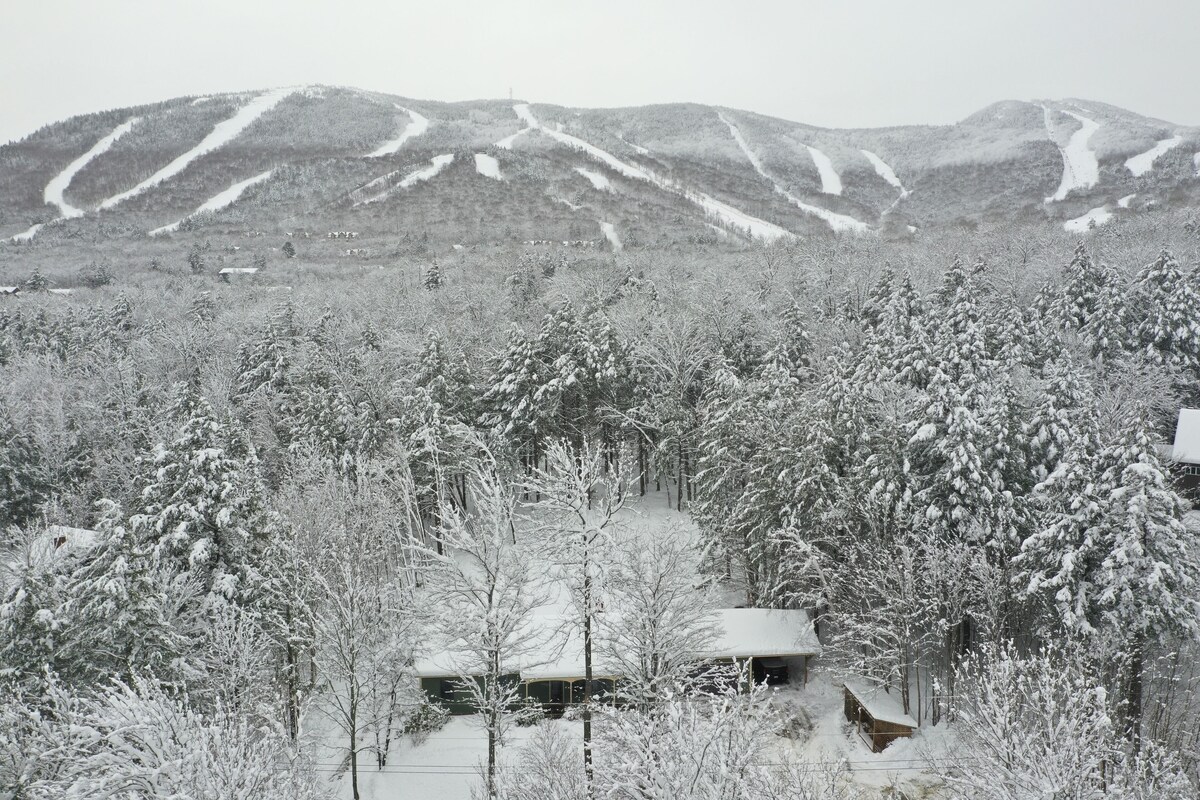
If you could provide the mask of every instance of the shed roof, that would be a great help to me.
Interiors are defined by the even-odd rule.
[[[256,274],[259,268],[251,267],[227,267],[220,270],[218,274],[224,275],[231,274]]]
[[[914,728],[918,727],[917,721],[911,716],[905,713],[899,697],[885,691],[881,685],[864,681],[846,680],[843,685],[875,720]]]
[[[1171,456],[1177,462],[1187,464],[1200,464],[1200,409],[1180,408]]]

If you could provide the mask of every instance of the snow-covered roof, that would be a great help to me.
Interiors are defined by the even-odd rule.
[[[19,292],[19,286],[0,286],[0,294],[15,294]]]
[[[1172,457],[1174,461],[1187,464],[1195,464],[1200,463],[1200,409],[1182,408],[1179,412],[1178,422],[1172,449]]]
[[[220,270],[219,274],[223,275],[232,274],[256,274],[259,268],[249,267],[227,267]]]
[[[881,685],[863,681],[847,680],[843,685],[875,720],[915,728],[919,725],[913,717],[905,713],[898,694],[887,693]]]
[[[815,655],[821,652],[808,612],[801,610],[735,608],[717,610],[714,621],[721,632],[710,651],[698,655],[700,659],[715,659]],[[585,673],[582,643],[575,621],[561,614],[534,614],[530,623],[542,633],[555,630],[556,635],[544,638],[539,646],[526,653],[512,669],[525,681],[577,679]],[[413,668],[418,677],[444,677],[458,674],[453,657],[443,651],[417,661]],[[619,677],[614,666],[608,665],[597,655],[593,663],[593,677]],[[610,612],[606,621],[618,625],[617,615]]]
[[[61,558],[69,554],[85,551],[95,546],[98,538],[97,532],[93,530],[59,525],[49,525],[45,531],[31,542],[29,552],[31,561],[47,565],[53,559]]]

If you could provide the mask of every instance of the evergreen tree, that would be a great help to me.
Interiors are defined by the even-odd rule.
[[[443,277],[441,267],[435,257],[432,262],[425,271],[423,276],[422,283],[423,287],[428,290],[435,290],[441,288],[443,284]]]
[[[1134,282],[1132,304],[1137,322],[1132,331],[1133,345],[1155,362],[1188,370],[1193,377],[1200,373],[1200,295],[1169,252],[1164,250],[1156,260],[1141,271]]]

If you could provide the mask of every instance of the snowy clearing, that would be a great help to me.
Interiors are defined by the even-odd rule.
[[[503,180],[498,161],[488,154],[474,154],[475,168],[478,174],[497,180]]]
[[[650,151],[645,147],[632,143],[621,136],[617,136],[618,140],[633,149],[638,155],[648,155]]]
[[[71,163],[48,183],[44,192],[44,198],[47,203],[58,207],[63,218],[75,218],[83,216],[85,212],[67,203],[64,196],[66,190],[77,173],[83,169],[89,162],[109,149],[122,136],[130,131],[142,118],[134,116],[117,127],[110,133],[98,141],[86,152]]]
[[[817,169],[821,179],[823,193],[837,195],[842,195],[843,187],[840,176],[834,167],[832,161],[825,153],[810,145],[805,145]]]
[[[805,203],[788,191],[773,179],[764,169],[761,162],[751,149],[736,125],[719,113],[719,117],[729,128],[732,136],[759,175],[771,183],[775,191],[801,210],[823,220],[835,231],[850,231],[862,233],[870,230],[867,225],[849,216],[835,213],[822,208]]]
[[[231,205],[238,200],[244,191],[249,187],[267,180],[273,172],[269,170],[234,184],[206,201],[191,214],[184,218],[168,225],[150,231],[149,235],[153,236],[176,231],[185,220],[202,213],[207,213],[215,212]]]
[[[433,157],[430,161],[430,166],[414,171],[401,180],[397,187],[401,188],[407,188],[419,182],[427,180],[435,176],[454,160],[454,154],[444,154]]]
[[[610,243],[614,252],[619,252],[622,248],[622,244],[613,224],[609,222],[600,221],[599,224],[604,236]]]
[[[567,206],[572,210],[576,211],[581,210],[584,206],[577,205],[566,199],[561,197],[553,196],[552,195],[551,199]]]
[[[1123,197],[1118,200],[1118,206],[1121,208],[1130,208],[1132,201],[1136,198],[1137,194],[1133,193]]]
[[[1069,232],[1081,233],[1089,230],[1090,223],[1094,222],[1096,226],[1102,225],[1111,220],[1113,216],[1107,205],[1094,208],[1079,217],[1070,220],[1064,223],[1064,229]]]
[[[1153,148],[1143,153],[1131,157],[1125,161],[1125,166],[1136,178],[1150,171],[1157,159],[1182,143],[1183,139],[1177,135],[1172,137],[1158,141]]]
[[[419,182],[427,180],[435,176],[454,160],[454,154],[441,154],[430,159],[429,165],[412,171],[394,185],[388,185],[400,172],[399,170],[390,172],[373,180],[359,188],[350,194],[355,206],[376,202],[385,198],[396,188],[407,188]]]
[[[410,121],[396,138],[388,141],[381,145],[366,157],[372,158],[385,156],[397,152],[405,142],[426,132],[429,126],[429,120],[417,112],[395,104],[396,109],[409,115]]]
[[[32,240],[39,230],[43,227],[45,223],[38,223],[21,233],[15,235],[10,238],[10,242],[26,242]]]
[[[1054,195],[1045,199],[1046,203],[1063,200],[1071,191],[1090,188],[1099,181],[1099,166],[1097,157],[1088,145],[1090,138],[1100,127],[1099,123],[1075,113],[1064,110],[1060,112],[1075,119],[1081,123],[1081,128],[1072,134],[1066,147],[1059,147],[1063,161],[1063,176],[1059,187]],[[1051,140],[1055,142],[1050,120],[1051,109],[1042,105],[1047,133]]]
[[[869,160],[878,175],[888,183],[900,191],[901,197],[905,197],[909,194],[890,165],[874,152],[863,149],[859,151]]]
[[[269,91],[256,97],[241,108],[230,118],[217,124],[201,142],[131,189],[108,198],[100,204],[99,209],[108,209],[159,184],[180,173],[194,160],[221,147],[231,141],[254,122],[288,96],[300,90],[297,86]]]
[[[756,218],[706,194],[685,189],[648,171],[622,161],[606,151],[569,134],[542,126],[536,119],[527,104],[516,104],[513,110],[521,120],[559,142],[577,150],[582,151],[627,177],[647,182],[659,188],[681,196],[723,222],[748,231],[751,236],[770,241],[786,238],[795,238],[795,234],[775,224]]]
[[[611,192],[615,191],[611,183],[607,177],[600,173],[577,166],[574,170],[584,177],[598,190]]]

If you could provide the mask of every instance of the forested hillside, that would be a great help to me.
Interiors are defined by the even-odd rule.
[[[0,585],[0,793],[17,798],[377,796],[441,784],[394,759],[411,741],[456,746],[442,706],[417,690],[421,663],[450,654],[461,684],[448,699],[471,707],[487,748],[467,771],[431,757],[426,769],[493,798],[879,798],[883,771],[911,797],[1193,798],[1200,781],[1200,716],[1194,660],[1200,649],[1200,529],[1169,453],[1179,408],[1200,405],[1200,234],[1189,212],[1161,212],[1068,236],[1040,224],[935,231],[898,241],[849,235],[780,240],[770,247],[698,244],[620,252],[518,245],[401,252],[377,268],[336,269],[277,256],[252,279],[224,284],[176,255],[168,260],[95,263],[70,294],[56,293],[40,267],[0,300],[0,520],[7,570]],[[811,692],[846,677],[878,684],[920,728],[901,756],[817,761],[821,735],[855,744],[835,699],[830,724],[776,703],[767,688],[696,674],[695,661],[713,642],[712,612],[732,605],[810,611],[820,643]],[[544,644],[550,610],[587,651],[587,696],[606,659],[626,659],[606,702],[582,700],[582,725],[537,723],[505,678]]]

